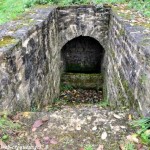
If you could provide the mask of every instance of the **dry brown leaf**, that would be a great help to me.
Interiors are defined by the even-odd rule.
[[[104,150],[104,146],[102,145],[98,145],[100,146],[96,149],[99,150]]]
[[[58,143],[56,139],[52,138],[51,140],[50,138],[50,144],[54,144],[54,145]]]
[[[128,116],[128,120],[132,120],[132,115],[130,113]]]
[[[0,141],[0,148],[3,149],[7,149],[7,145],[1,140]]]
[[[48,137],[43,137],[44,142],[47,144],[50,142],[50,138]]]
[[[137,150],[143,150],[143,145],[142,144],[138,144],[137,146]]]
[[[37,129],[38,128],[32,128],[32,132],[35,132]]]
[[[23,111],[22,116],[26,118],[31,118],[31,113],[29,112],[24,112]]]
[[[41,145],[42,146],[39,139],[37,138],[36,137],[35,142],[36,148],[41,149]]]
[[[79,150],[84,150],[84,148],[79,148]]]
[[[138,139],[136,134],[132,134],[134,135],[129,135],[127,136],[127,140],[131,141],[132,142],[139,143],[139,139]]]
[[[120,144],[119,147],[120,150],[125,150],[125,146],[122,144]]]
[[[41,120],[36,120],[33,125],[32,128],[37,128],[41,126],[42,124],[43,126],[43,121]]]

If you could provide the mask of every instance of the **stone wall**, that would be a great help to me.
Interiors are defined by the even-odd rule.
[[[1,57],[0,66],[0,84],[1,82],[0,91],[0,111],[6,110],[15,111],[23,111],[32,110],[36,108],[39,108],[51,102],[54,98],[58,96],[59,92],[59,82],[60,78],[59,71],[59,60],[60,60],[57,49],[58,37],[57,23],[57,19],[56,10],[48,8],[40,9],[37,8],[27,14],[21,18],[23,20],[13,21],[2,26],[0,36],[1,36],[0,47],[0,59]],[[7,40],[11,38],[13,40]]]
[[[107,54],[107,59],[108,65],[106,71],[106,75],[105,77],[107,81],[106,83],[107,87],[107,97],[111,102],[114,107],[128,107],[137,109],[139,105],[140,112],[146,115],[150,112],[150,62],[150,52],[149,54],[150,46],[150,31],[142,27],[134,26],[127,22],[122,18],[117,15],[112,9],[111,14],[109,32],[109,36]]]
[[[105,50],[105,54],[103,64],[103,69],[105,76],[105,82],[104,86],[106,91],[104,91],[106,97],[111,103],[116,108],[128,107],[135,108],[139,107],[142,113],[145,115],[150,112],[150,75],[149,50],[150,34],[146,32],[144,28],[140,27],[135,27],[126,22],[122,19],[112,10],[107,6],[81,6],[63,7],[55,8],[45,7],[36,8],[16,21],[12,21],[0,27],[0,107],[0,111],[8,109],[12,111],[16,110],[25,111],[51,103],[54,98],[58,96],[59,91],[61,63],[61,50],[66,43],[75,38],[81,36],[88,36],[93,38],[99,42]]]

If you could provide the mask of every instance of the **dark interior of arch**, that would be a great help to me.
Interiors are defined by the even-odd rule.
[[[104,55],[104,50],[103,48],[98,41],[93,38],[86,36],[80,36],[78,37],[73,39],[63,46],[65,47],[62,48],[61,55],[63,64],[63,68],[64,72],[81,73],[100,73]]]

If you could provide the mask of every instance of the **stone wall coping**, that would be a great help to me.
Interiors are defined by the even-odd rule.
[[[126,20],[122,17],[118,15],[115,11],[111,10],[111,14],[113,18],[113,15],[117,21],[117,22],[121,24],[122,28],[124,31],[125,35],[128,35],[128,38],[137,45],[138,49],[141,49],[146,53],[150,55],[150,29],[148,28],[146,28],[142,26],[135,26],[131,25],[129,21]]]
[[[1,25],[0,26],[0,52],[5,52],[14,48],[14,46],[18,45],[20,41],[23,41],[29,37],[34,31],[39,30],[42,26],[48,19],[51,15],[53,10],[54,12],[55,8],[56,7],[46,6],[42,8],[41,7],[32,9],[32,12],[30,11],[23,14],[16,19]],[[11,42],[5,45],[2,45],[1,47],[1,44],[5,37],[9,37],[15,40],[15,42]]]

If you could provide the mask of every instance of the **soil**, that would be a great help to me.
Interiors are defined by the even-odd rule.
[[[60,98],[56,101],[54,106],[56,107],[58,103],[60,107],[56,109],[46,109],[50,112],[26,112],[18,113],[17,116],[23,127],[16,135],[10,138],[5,143],[10,147],[16,149],[15,145],[17,148],[21,148],[23,146],[29,149],[34,149],[38,147],[41,150],[120,150],[120,145],[126,141],[126,136],[131,134],[135,132],[130,125],[131,118],[137,118],[138,114],[134,112],[129,111],[128,109],[120,111],[113,110],[109,107],[105,107],[105,108],[101,106],[102,96],[102,91],[72,90],[66,90],[61,93]],[[43,121],[41,125],[35,129],[32,125],[38,120]],[[149,150],[144,145],[142,150]],[[103,147],[103,149],[98,149],[98,147]],[[63,101],[67,101],[65,105]],[[75,96],[78,99],[74,99]],[[52,108],[51,106],[46,108]]]

